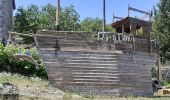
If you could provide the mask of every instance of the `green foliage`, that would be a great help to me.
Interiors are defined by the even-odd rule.
[[[99,18],[96,18],[89,17],[85,18],[82,22],[81,20],[80,26],[81,24],[81,30],[84,31],[88,31],[88,32],[92,31],[96,31],[97,32],[102,31],[103,20]],[[110,25],[112,24],[108,24],[107,26],[106,24],[106,31],[109,32],[115,32],[115,29]]]
[[[152,72],[152,78],[156,78],[157,80],[158,76],[158,72],[157,67],[156,65],[153,65],[151,70]]]
[[[144,33],[144,31],[142,27],[140,27],[140,28],[136,30],[136,35],[138,36],[142,36]]]
[[[40,10],[39,10],[38,6],[32,5],[27,8],[29,9],[24,9],[23,7],[19,7],[16,14],[14,18],[15,19],[14,22],[14,31],[21,33],[34,33],[38,32],[36,31],[40,29],[39,26],[40,22],[39,21]],[[25,43],[27,43],[28,44],[33,42],[33,38],[25,37],[24,38]]]
[[[45,29],[46,30],[53,30],[55,29],[56,13],[56,7],[50,4],[47,4],[47,5],[40,8],[38,6],[34,5],[32,5],[27,8],[19,7],[17,10],[17,12],[14,17],[14,31],[21,33],[26,33],[24,34],[31,33],[35,33],[39,30]],[[79,24],[79,15],[74,8],[75,7],[71,5],[71,6],[63,8],[61,8],[60,15],[60,30],[63,31],[74,31],[79,30],[80,25]],[[33,42],[33,38],[24,37],[24,40],[26,44],[31,43]]]
[[[164,86],[167,86],[168,84],[169,83],[165,80],[164,80],[160,83]]]
[[[81,24],[79,25],[81,25],[81,29],[84,31],[102,31],[102,21],[103,23],[102,19],[96,18],[89,17],[85,18],[82,22],[81,20]]]
[[[54,5],[48,4],[46,6],[42,7],[41,12],[39,15],[39,20],[40,22],[39,27],[40,29],[44,29],[51,30],[55,28],[55,24],[56,14],[56,7],[52,6]]]
[[[152,33],[153,38],[156,38],[160,40],[160,47],[161,45],[160,51],[161,49],[160,53],[162,58],[163,58],[162,61],[165,62],[166,60],[170,60],[170,0],[161,0],[159,6],[158,4],[159,9],[156,14],[154,23],[153,24],[153,35]]]
[[[17,10],[17,12],[14,17],[15,18],[14,25],[14,29],[16,32],[25,33],[35,33],[39,30],[44,29],[50,30],[55,29],[56,11],[56,7],[50,4],[46,4],[48,5],[42,7],[41,9],[36,6],[37,5],[32,5],[30,6],[26,9],[22,7],[19,7]],[[60,21],[60,29],[66,31],[73,31],[78,30],[79,26],[79,15],[77,11],[75,10],[73,5],[71,5],[71,6],[63,8],[61,8],[60,15],[61,20]]]
[[[79,20],[80,22],[79,17],[80,17],[78,12],[75,11],[77,10],[75,10],[73,5],[71,5],[71,6],[63,8],[61,8],[60,17],[60,30],[65,31],[75,31],[79,30],[80,25],[79,24]]]
[[[106,31],[109,32],[115,32],[115,29],[110,25],[112,24],[108,24],[107,26],[106,24]]]
[[[21,61],[17,59],[13,56],[14,54],[19,53],[23,54],[25,53],[25,49],[21,48],[17,48],[11,45],[6,47],[2,47],[4,46],[1,44],[0,45],[0,71],[4,71],[13,73],[17,73],[28,76],[37,76],[43,78],[47,78],[47,75],[43,64],[41,64],[42,60],[41,62],[40,58],[34,49],[30,50],[33,52],[31,52],[32,56],[37,62],[38,63],[40,64],[39,69],[36,69],[36,66],[34,65],[30,62],[23,60],[25,61]]]

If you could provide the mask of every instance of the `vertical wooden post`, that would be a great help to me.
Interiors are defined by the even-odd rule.
[[[114,18],[115,20],[114,12],[113,14],[113,24],[114,22]]]
[[[105,15],[106,15],[105,8],[105,0],[103,0],[103,32],[105,32],[105,26],[106,22]]]
[[[152,53],[152,43],[151,38],[151,34],[149,32],[149,53]]]
[[[59,30],[60,17],[60,0],[57,0],[56,15],[56,30],[59,31],[60,29]]]
[[[158,42],[158,61],[157,65],[158,69],[158,78],[161,83],[162,81],[162,72],[161,63],[160,50],[160,42]]]
[[[158,66],[157,64],[158,68],[158,78],[161,83],[162,81],[162,71],[161,64],[160,55],[158,55]]]
[[[124,33],[124,25],[122,25],[122,33]]]
[[[130,17],[130,10],[129,9],[130,5],[128,3],[128,17]]]

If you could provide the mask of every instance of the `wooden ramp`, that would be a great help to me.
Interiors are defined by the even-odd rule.
[[[39,31],[35,38],[37,47],[44,61],[50,82],[55,86],[60,89],[64,90],[83,94],[106,95],[131,95],[146,96],[153,95],[152,89],[151,70],[151,65],[156,62],[156,57],[150,55],[146,53],[137,53],[131,54],[133,53],[127,54],[123,53],[120,49],[118,52],[115,48],[114,42],[97,41],[95,42],[91,40],[91,34],[82,32],[66,32],[44,31]]]

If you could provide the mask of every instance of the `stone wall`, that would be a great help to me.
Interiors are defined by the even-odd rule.
[[[6,44],[8,36],[8,30],[9,32],[12,28],[12,21],[13,11],[13,7],[12,0],[0,0],[0,37],[1,41],[2,41]]]

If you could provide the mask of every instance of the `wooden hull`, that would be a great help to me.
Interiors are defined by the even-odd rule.
[[[151,55],[148,53],[137,52],[133,53],[124,53],[123,51],[115,49],[115,44],[112,42],[106,42],[102,41],[94,42],[90,41],[90,36],[86,33],[77,33],[46,31],[42,31],[37,34],[35,38],[37,47],[44,61],[48,75],[49,80],[53,85],[62,90],[74,92],[83,94],[100,95],[111,95],[118,96],[123,95],[123,96],[127,95],[133,96],[131,95],[140,96],[149,96],[153,95],[152,88],[152,82],[151,67],[155,64],[157,59],[155,55]]]

